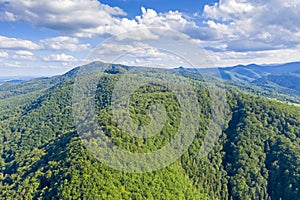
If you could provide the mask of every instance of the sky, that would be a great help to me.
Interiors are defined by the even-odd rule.
[[[188,65],[186,60],[198,67],[221,67],[255,63],[260,64],[273,64],[300,61],[300,0],[212,0],[208,1],[198,0],[100,0],[0,0],[0,76],[50,76],[64,73],[73,68],[97,59],[107,62],[113,61],[133,65],[154,64],[173,67],[180,65]],[[203,61],[204,57],[209,58],[210,62]]]

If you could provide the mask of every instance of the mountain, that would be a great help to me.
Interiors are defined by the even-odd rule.
[[[228,68],[219,68],[222,78],[233,82],[233,84],[242,86],[247,85],[260,88],[260,90],[269,92],[269,97],[276,97],[280,100],[285,100],[294,102],[299,103],[300,97],[299,77],[300,77],[300,62],[295,62],[291,63],[276,65],[272,65],[262,66],[253,64],[244,66],[240,65]],[[293,99],[286,96],[286,95],[294,97]]]
[[[6,83],[17,83],[30,80],[34,78],[35,77],[21,76],[3,76],[5,77],[0,77],[0,85]]]
[[[226,93],[228,105],[224,128],[220,137],[210,153],[203,158],[199,155],[209,124],[213,100],[201,77],[192,72],[182,73],[194,84],[199,104],[199,129],[187,151],[177,160],[166,168],[147,173],[133,173],[115,170],[96,159],[95,155],[91,154],[75,127],[72,102],[73,90],[80,70],[91,73],[92,69],[107,66],[103,63],[97,62],[73,70],[61,76],[49,78],[41,78],[19,83],[0,85],[0,196],[4,199],[235,199],[268,199],[299,200],[300,193],[300,107],[285,104],[274,100],[256,96],[238,87],[228,85]],[[116,145],[130,152],[152,152],[165,146],[175,137],[180,125],[180,104],[173,92],[160,85],[154,84],[146,84],[136,90],[131,97],[129,113],[134,122],[142,126],[147,126],[151,120],[148,109],[158,103],[165,107],[167,119],[159,134],[148,138],[141,138],[130,135],[120,129],[113,116],[111,103],[114,87],[129,69],[137,69],[127,66],[110,64],[108,69],[99,77],[95,98],[95,115],[104,134]],[[256,75],[258,80],[269,75],[257,70],[245,71],[235,68],[241,75],[253,78],[247,82],[252,84]],[[295,87],[287,83],[276,82],[284,87]],[[164,69],[160,73],[167,73]],[[269,77],[270,81],[275,81]]]
[[[300,62],[293,62],[295,63],[290,63],[274,65],[258,65],[254,64],[246,65],[239,65],[232,67],[223,68],[219,68],[222,74],[227,74],[231,75],[231,81],[236,76],[244,76],[248,78],[250,81],[252,78],[252,81],[258,78],[261,78],[268,75],[278,75],[283,74],[294,73],[299,74],[300,72]]]
[[[246,65],[239,65],[231,67],[221,67],[217,70],[208,68],[202,69],[189,69],[180,67],[174,70],[179,71],[189,71],[193,73],[199,73],[203,75],[207,75],[216,77],[221,78],[228,84],[232,85],[241,89],[245,91],[248,91],[257,95],[276,99],[285,102],[300,103],[300,90],[299,86],[300,68],[300,62],[295,62],[291,63],[282,64],[274,65],[258,65],[254,64]]]

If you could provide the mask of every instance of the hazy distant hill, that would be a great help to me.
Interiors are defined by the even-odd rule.
[[[0,85],[6,83],[18,83],[23,81],[27,81],[34,78],[35,77],[23,76],[25,77],[21,76],[4,76],[0,77]]]
[[[239,65],[231,67],[218,68],[218,71],[211,69],[196,69],[180,68],[174,69],[180,71],[188,71],[202,74],[206,74],[212,76],[222,77],[226,82],[230,84],[259,95],[278,99],[278,100],[297,103],[300,103],[300,90],[299,86],[300,68],[300,62],[295,62],[293,63],[282,64],[276,65],[258,65],[254,64],[248,65]]]
[[[293,99],[299,102],[300,98],[300,65],[299,61],[294,63],[290,63],[278,65],[267,66],[253,65],[255,64],[245,66],[239,65],[234,67],[226,68],[219,68],[223,78],[227,80],[232,81],[236,84],[247,84],[260,87],[262,90],[271,92],[276,94],[276,93],[284,95],[290,95],[297,99]]]
[[[232,67],[223,68],[219,68],[222,74],[227,74],[232,75],[232,80],[234,79],[235,75],[238,76],[243,76],[247,77],[251,80],[252,78],[252,81],[258,78],[261,78],[268,75],[277,75],[282,74],[295,73],[299,74],[300,72],[300,62],[293,62],[295,63],[291,63],[276,65],[257,65],[253,64],[244,66],[245,65],[239,65]],[[226,79],[231,79],[229,78],[228,78],[226,75]]]

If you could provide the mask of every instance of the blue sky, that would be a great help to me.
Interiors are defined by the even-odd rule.
[[[0,64],[1,76],[25,75],[42,76],[49,76],[63,73],[77,66],[87,62],[91,53],[97,52],[101,53],[101,59],[105,61],[112,61],[108,57],[112,55],[122,55],[130,49],[133,53],[118,60],[124,64],[141,65],[152,62],[163,63],[170,63],[170,67],[174,67],[181,62],[172,62],[180,57],[168,56],[158,49],[168,48],[167,41],[176,43],[179,40],[196,44],[205,51],[212,61],[211,63],[197,62],[200,67],[227,66],[252,63],[265,64],[281,63],[299,61],[300,53],[300,0],[217,0],[213,1],[177,0],[173,1],[167,0],[63,0],[23,0],[0,0]],[[190,52],[194,49],[183,49],[183,45],[177,47],[173,44],[172,50],[179,52]],[[126,37],[134,35],[129,42],[123,43],[115,37],[121,36]],[[173,30],[166,36],[167,31],[155,31],[147,28],[158,27]],[[191,60],[196,60],[201,56],[195,53],[189,55]],[[109,40],[112,36],[115,39]],[[113,41],[113,45],[108,43]]]

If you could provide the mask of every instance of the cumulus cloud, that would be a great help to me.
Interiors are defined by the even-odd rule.
[[[127,58],[131,58],[130,60],[134,59],[141,60],[158,59],[162,59],[170,57],[171,56],[150,45],[146,43],[138,42],[134,42],[132,43],[125,44],[117,43],[106,43],[102,44],[100,48],[93,53],[96,55],[102,60],[113,58],[113,59],[118,58],[126,57]],[[108,62],[112,62],[112,60],[107,60]]]
[[[110,63],[119,63],[127,65],[132,65],[145,66],[156,67],[171,68],[181,66],[185,66],[190,67],[186,60],[175,52],[171,52],[173,50],[177,51],[171,47],[177,45],[172,45],[172,42],[163,40],[155,41],[156,44],[152,44],[148,41],[138,42],[133,40],[129,40],[120,42],[116,42],[114,41],[109,41],[102,44],[94,51],[86,61],[87,63],[98,60]],[[175,40],[172,40],[173,44]],[[198,51],[197,53],[202,53]],[[168,46],[168,48],[165,47]]]
[[[50,48],[48,49],[59,50],[77,51],[81,51],[86,50],[90,48],[90,44],[84,44],[80,43],[78,38],[71,37],[65,36],[58,36],[60,37],[48,38],[40,41],[44,46]]]
[[[45,0],[29,0],[25,1],[13,0],[8,1],[4,0],[0,0],[0,3],[6,2],[5,5],[5,11],[2,15],[2,20],[11,21],[23,21],[38,27],[42,27],[81,37],[90,37],[96,34],[101,35],[109,34],[114,35],[126,32],[131,30],[138,29],[137,34],[133,36],[138,40],[141,40],[145,38],[157,38],[156,34],[147,31],[147,27],[151,26],[168,28],[187,34],[193,38],[204,39],[212,39],[216,36],[214,30],[196,25],[196,23],[187,19],[180,11],[170,11],[166,13],[158,13],[152,9],[141,8],[141,16],[138,16],[134,19],[129,19],[125,17],[126,13],[121,9],[117,7],[113,7],[103,4],[96,0],[63,0],[65,1],[55,0],[51,1]]]
[[[44,61],[55,62],[74,62],[78,60],[73,56],[71,55],[67,55],[63,53],[64,54],[53,54],[49,56],[44,57],[43,59]]]
[[[300,46],[292,49],[283,49],[264,51],[239,52],[232,51],[220,52],[213,52],[214,60],[215,65],[223,67],[232,66],[239,64],[254,64],[252,63],[261,64],[273,64],[280,63],[297,62],[299,61],[300,53]]]
[[[171,11],[164,13],[157,13],[155,10],[151,9],[146,9],[143,7],[141,8],[142,14],[141,16],[137,16],[136,19],[137,23],[141,26],[148,27],[162,27],[166,29],[174,30],[187,35],[188,36],[192,38],[203,40],[210,40],[215,39],[218,37],[215,33],[214,29],[209,29],[206,27],[202,27],[198,26],[195,22],[191,20],[187,17],[181,12],[177,11]],[[162,34],[164,33],[159,33]]]
[[[13,59],[22,60],[34,60],[36,59],[33,53],[29,51],[21,50],[18,51],[17,52],[16,50],[15,55],[12,56]]]
[[[63,0],[65,1],[55,0],[50,1],[48,0],[25,0],[27,1],[12,0],[8,1],[4,0],[0,0],[0,3],[4,4],[6,12],[3,13],[2,19],[12,21],[21,21],[26,22],[38,27],[43,27],[71,34],[85,36],[90,36],[95,33],[99,33],[100,34],[113,32],[112,27],[116,27],[120,24],[120,20],[116,16],[127,15],[123,10],[117,7],[112,7],[102,4],[96,0]]]
[[[131,19],[127,18],[125,12],[120,8],[103,4],[96,0],[55,0],[51,1],[45,0],[28,0],[24,1],[14,0],[0,0],[4,7],[0,16],[1,20],[26,22],[34,26],[53,30],[70,36],[62,36],[41,40],[39,45],[30,41],[0,36],[0,48],[4,49],[33,50],[45,47],[49,50],[57,50],[78,51],[90,49],[90,45],[80,42],[81,37],[120,35],[116,38],[120,41],[127,39],[131,39],[139,42],[128,45],[116,42],[116,44],[109,46],[103,46],[106,55],[116,55],[132,50],[136,59],[131,64],[158,60],[159,56],[163,59],[165,55],[153,48],[142,46],[145,40],[158,40],[163,37],[171,37],[183,40],[187,38],[201,45],[217,58],[217,63],[222,60],[228,64],[234,61],[238,63],[266,61],[272,59],[279,61],[274,55],[280,57],[282,62],[294,60],[284,53],[284,50],[294,56],[298,55],[300,40],[300,0],[221,0],[211,5],[206,5],[201,16],[197,13],[193,16],[188,16],[178,11],[172,11],[160,13],[152,9],[141,8],[141,15]],[[64,54],[53,54],[43,58],[44,61],[64,62],[77,61],[73,56]],[[148,27],[161,27],[179,32],[181,34],[171,34],[163,29],[154,31]],[[290,58],[283,58],[279,55],[283,55]],[[131,34],[121,34],[129,31]]]
[[[18,55],[22,55],[33,56],[34,54],[32,52],[23,50],[18,50],[20,51],[16,51],[17,56]]]
[[[215,4],[213,6],[205,5],[204,10],[206,17],[217,20],[224,21],[229,21],[235,18],[239,18],[241,17],[245,18],[249,17],[249,14],[254,11],[255,7],[251,4],[248,2],[244,0],[222,0],[217,3],[213,3]]]
[[[27,40],[19,39],[15,38],[11,38],[3,36],[0,36],[0,49],[22,49],[35,50],[42,49],[42,46],[39,45],[31,41]]]
[[[253,51],[278,49],[287,48],[292,48],[296,46],[300,43],[300,15],[298,14],[300,11],[300,1],[295,1],[289,0],[285,1],[277,0],[268,0],[264,1],[258,0],[221,0],[218,2],[211,6],[205,5],[203,14],[206,19],[207,27],[214,28],[218,34],[222,36],[221,42],[228,43],[228,50],[239,51]]]
[[[43,27],[81,37],[89,37],[96,34],[101,35],[111,34],[114,35],[133,30],[138,30],[131,35],[137,40],[141,40],[150,38],[157,39],[162,33],[154,33],[148,30],[147,27],[161,27],[168,28],[182,33],[194,39],[211,42],[220,41],[216,46],[210,45],[211,49],[223,45],[220,43],[227,44],[227,50],[240,51],[246,51],[267,50],[292,47],[300,43],[300,26],[298,22],[300,21],[300,1],[292,0],[283,1],[279,0],[222,0],[212,5],[205,5],[202,18],[205,22],[199,21],[194,21],[189,17],[178,11],[171,11],[164,13],[159,13],[152,9],[141,8],[141,15],[131,19],[124,17],[127,14],[120,8],[103,4],[96,0],[67,0],[63,1],[55,0],[51,1],[45,0],[36,1],[32,0],[23,1],[13,0],[8,1],[4,0],[0,0],[1,3],[5,2],[5,10],[2,14],[2,19],[9,21],[24,21],[39,27]],[[75,51],[75,49],[86,48],[85,44],[79,44],[75,38],[56,38],[48,41],[43,41],[45,44],[54,49],[62,49],[64,45],[69,50]]]

